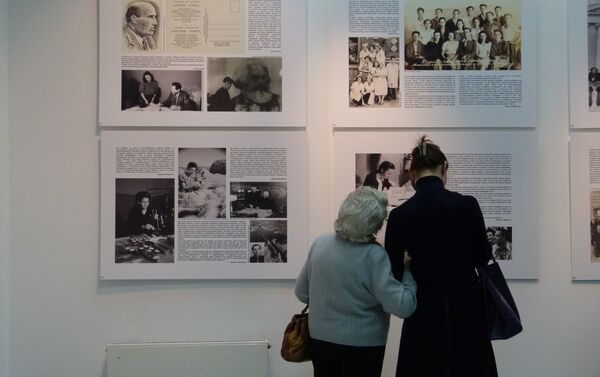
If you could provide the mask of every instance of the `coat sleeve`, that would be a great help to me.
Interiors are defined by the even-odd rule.
[[[388,218],[385,236],[385,246],[391,265],[391,269],[394,276],[397,280],[402,280],[404,269],[404,254],[405,246],[398,230],[401,227],[399,218],[400,218],[398,210],[394,208]]]
[[[472,219],[472,228],[474,252],[474,260],[477,265],[485,265],[492,257],[492,248],[487,239],[486,234],[486,230],[483,215],[477,200],[471,196],[466,196],[468,203]]]

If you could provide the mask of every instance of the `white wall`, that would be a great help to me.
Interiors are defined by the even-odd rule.
[[[0,209],[0,324],[0,377],[9,377],[8,353],[9,347],[9,166],[9,140],[8,85],[0,85]],[[7,16],[7,0],[0,0],[0,83],[8,83],[8,39]]]
[[[98,150],[96,134],[97,40],[97,0],[12,0],[8,11],[10,82],[10,272],[10,377],[53,377],[104,376],[104,344],[124,340],[268,338],[273,344],[270,354],[270,376],[285,377],[311,376],[311,366],[284,363],[278,356],[281,333],[290,315],[302,306],[293,298],[293,281],[252,282],[200,281],[166,282],[97,282],[99,234]],[[597,285],[571,284],[570,279],[568,196],[566,0],[544,1],[539,11],[538,69],[540,162],[540,282],[513,283],[512,287],[523,316],[525,332],[513,340],[495,344],[501,376],[518,377],[597,377],[600,373],[600,291]],[[308,130],[310,141],[310,237],[330,229],[332,219],[332,134],[329,124],[327,92],[328,66],[328,13],[323,0],[309,0],[309,84]],[[394,321],[385,371],[387,377],[393,373],[400,321]],[[6,127],[0,128],[0,156],[5,153]],[[5,166],[0,166],[0,194],[7,178]],[[0,217],[0,231],[7,233],[8,227]],[[0,196],[0,208],[7,208],[8,200]],[[5,265],[6,253],[0,253],[0,268]],[[0,309],[7,306],[0,289]],[[7,327],[0,311],[0,329]],[[0,273],[0,279],[5,278],[6,266]],[[0,92],[0,106],[6,90]],[[0,37],[0,54],[4,51]]]

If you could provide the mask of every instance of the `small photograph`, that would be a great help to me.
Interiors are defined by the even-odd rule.
[[[521,22],[521,0],[500,0],[493,3],[478,4],[468,0],[407,0],[405,9],[404,50],[404,66],[406,70],[521,70],[522,27]]]
[[[250,242],[249,255],[249,263],[265,263],[265,247],[266,243],[264,242],[252,242],[251,244]]]
[[[156,52],[161,49],[161,44],[160,23],[161,19],[160,14],[160,8],[156,2],[147,0],[135,1],[128,0],[123,1],[122,34],[122,51],[124,54],[139,53],[147,53]]]
[[[590,228],[591,250],[591,263],[600,263],[600,191],[591,191],[590,196]]]
[[[486,233],[488,241],[492,247],[492,253],[496,260],[512,260],[512,227],[486,227]]]
[[[355,188],[366,186],[376,189],[385,193],[388,199],[388,212],[405,202],[414,195],[415,191],[411,183],[409,173],[412,156],[409,153],[359,153],[355,155]],[[387,220],[376,236],[377,242],[384,245]]]
[[[202,71],[194,71],[154,70],[150,71],[136,70],[122,70],[122,96],[121,111],[202,111]]]
[[[600,74],[599,70],[600,66],[600,34],[599,30],[600,24],[600,0],[588,0],[588,25],[593,27],[588,27],[588,61],[589,103],[588,101],[589,110],[595,112],[600,110]]]
[[[399,62],[399,38],[349,37],[349,107],[400,107],[399,80],[400,67]]]
[[[230,192],[230,218],[287,218],[287,182],[232,182]]]
[[[287,220],[250,220],[250,245],[259,245],[262,249],[250,246],[250,259],[256,251],[257,261],[259,261],[260,252],[262,251],[265,263],[287,263]]]
[[[174,263],[173,249],[174,245],[174,200],[175,184],[173,179],[116,179],[115,228],[115,263]]]
[[[356,159],[355,182],[355,188],[363,186],[368,186],[386,193],[388,197],[390,207],[396,207],[403,203],[413,195],[415,191],[410,181],[409,171],[411,162],[411,157],[410,153],[362,153],[354,155]]]
[[[208,58],[208,93],[207,97],[208,111],[245,112],[282,112],[282,57],[269,57],[257,58]]]
[[[226,218],[226,208],[225,204],[226,192],[226,148],[180,148],[178,152],[178,218],[209,219]]]

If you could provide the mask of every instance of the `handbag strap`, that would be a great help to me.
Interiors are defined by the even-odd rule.
[[[305,314],[308,310],[309,306],[309,304],[306,304],[306,305],[302,311],[301,310],[301,314]]]

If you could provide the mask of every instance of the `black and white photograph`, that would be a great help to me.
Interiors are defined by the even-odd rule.
[[[268,57],[236,58],[208,58],[208,78],[207,111],[214,112],[282,112],[282,57]]]
[[[349,61],[349,107],[400,107],[399,77],[400,73],[399,56],[399,38],[352,37],[348,38]]]
[[[492,254],[496,260],[513,260],[512,249],[512,227],[501,227],[495,226],[493,227],[486,227],[486,235],[489,243],[492,247]]]
[[[173,179],[132,179],[116,179],[115,220],[115,263],[174,263],[173,249],[174,245],[174,200],[175,184]]]
[[[588,79],[589,85],[588,89],[589,95],[588,106],[590,111],[600,111],[600,74],[599,70],[600,66],[600,0],[588,0],[588,42],[587,46],[588,56]]]
[[[415,191],[411,183],[409,173],[411,161],[411,157],[410,153],[355,153],[355,188],[366,186],[371,187],[377,190],[385,193],[388,199],[388,211],[402,204],[414,195]],[[387,223],[386,221],[382,228],[376,235],[376,240],[383,245],[384,241],[385,230]]]
[[[252,246],[250,248],[250,262],[252,262],[252,257],[256,252],[256,260],[259,261],[259,256],[262,251],[265,263],[287,263],[287,220],[250,220],[250,245],[260,245],[260,249],[256,247],[252,251]]]
[[[122,94],[121,111],[202,111],[202,70],[185,70],[181,71],[171,70],[123,70],[121,88]]]
[[[180,148],[178,152],[178,217],[196,219],[226,219],[226,148]]]
[[[123,2],[123,16],[121,24],[122,30],[122,51],[124,54],[139,53],[151,53],[161,49],[161,23],[160,8],[156,2],[147,0],[139,0],[135,1],[127,0]]]
[[[265,263],[265,242],[252,242],[249,246],[249,263]]]
[[[505,0],[488,3],[477,3],[467,0],[408,0],[405,8],[404,51],[404,70],[521,70],[522,66],[521,52],[522,48],[521,0]]]
[[[415,192],[410,181],[409,173],[411,160],[411,155],[407,153],[360,153],[356,154],[355,187],[368,186],[386,193],[388,197],[390,207],[396,207],[403,203],[412,196]]]
[[[232,182],[230,192],[230,218],[287,218],[287,182]]]
[[[600,263],[600,191],[591,191],[590,196],[590,228],[591,250],[591,263]]]

